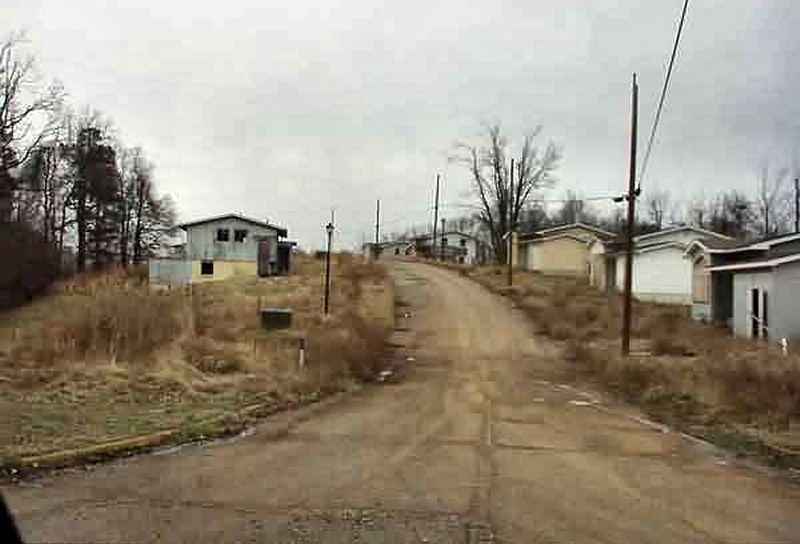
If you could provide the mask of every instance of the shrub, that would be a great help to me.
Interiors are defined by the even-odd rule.
[[[226,374],[238,371],[243,368],[243,362],[235,346],[216,342],[209,338],[200,337],[183,340],[182,345],[185,360],[190,364],[202,372],[216,374]]]
[[[61,257],[54,245],[44,241],[39,234],[23,223],[13,222],[0,222],[0,254],[2,258],[0,265],[0,310],[21,305],[46,292],[61,273]]]
[[[694,355],[694,351],[689,348],[682,340],[673,336],[667,336],[662,334],[652,339],[651,344],[651,352],[655,355],[682,356],[689,356]]]

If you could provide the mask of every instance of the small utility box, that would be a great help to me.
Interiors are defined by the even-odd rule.
[[[292,309],[276,308],[263,308],[260,310],[261,324],[260,328],[270,330],[290,328],[292,325]]]

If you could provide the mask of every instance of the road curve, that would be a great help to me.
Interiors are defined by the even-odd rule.
[[[727,464],[690,440],[636,420],[631,412],[558,384],[552,369],[553,346],[533,336],[531,327],[509,302],[450,272],[422,264],[397,263],[394,270],[399,296],[410,305],[398,340],[409,369],[402,383],[376,388],[275,433],[277,421],[267,422],[248,437],[130,459],[86,470],[53,475],[3,490],[26,542],[404,542],[629,543],[788,543],[800,540],[800,490],[784,481]]]

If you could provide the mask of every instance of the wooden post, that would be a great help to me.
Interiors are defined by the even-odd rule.
[[[305,366],[305,356],[306,342],[305,338],[300,338],[299,341],[298,364],[299,370],[303,370]]]
[[[438,173],[436,179],[435,201],[434,216],[433,229],[433,233],[431,249],[431,257],[434,261],[436,258],[436,251],[438,215],[439,191],[440,181],[440,177]]]
[[[622,355],[627,357],[630,353],[630,342],[631,328],[633,255],[635,212],[636,188],[636,160],[638,101],[638,85],[636,79],[636,74],[633,74],[632,89],[632,105],[629,178],[627,221],[627,239],[625,271],[622,341]]]

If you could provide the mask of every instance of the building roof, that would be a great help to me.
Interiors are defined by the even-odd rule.
[[[665,236],[690,231],[707,240],[710,239],[730,241],[735,242],[734,238],[712,231],[698,227],[692,226],[677,226],[637,236],[634,239],[635,243],[639,244],[643,242],[647,242]]]
[[[709,253],[720,254],[726,254],[747,251],[767,251],[773,246],[795,241],[800,239],[800,233],[791,233],[763,238],[752,242],[723,244],[715,240],[713,244],[708,240],[695,240],[687,249],[687,254],[696,247],[699,246]]]
[[[539,237],[522,239],[518,240],[520,244],[525,244],[542,243],[555,240],[567,238],[588,245],[589,245],[596,240],[588,240],[579,236],[565,232],[566,233],[557,233],[550,235]]]
[[[734,248],[734,250],[754,249],[755,250],[768,250],[773,246],[798,240],[800,240],[800,233],[789,233],[791,234],[776,235],[764,238],[745,244],[740,247]]]
[[[764,259],[756,261],[750,261],[742,263],[737,263],[733,264],[708,267],[705,269],[711,272],[730,271],[740,271],[756,269],[773,268],[785,264],[800,261],[800,253],[771,259]]]
[[[634,252],[637,254],[655,251],[659,251],[664,249],[675,248],[682,250],[686,247],[682,243],[674,241],[668,241],[666,242],[656,243],[640,246],[634,244]]]
[[[757,244],[767,244],[774,245],[776,244],[794,240],[795,239],[800,238],[800,233],[796,232],[789,233],[779,234],[774,234],[767,236],[762,237],[758,239],[752,241],[748,243],[748,245]]]
[[[205,224],[230,219],[234,219],[249,223],[260,227],[275,230],[280,237],[287,237],[287,229],[272,225],[266,222],[250,218],[234,213],[229,213],[221,215],[183,223],[176,226],[186,231],[189,228]]]
[[[531,232],[520,234],[520,238],[530,239],[537,237],[546,237],[555,235],[571,229],[582,229],[593,233],[601,238],[613,239],[616,236],[612,233],[585,223],[577,222],[575,223],[567,224]]]
[[[691,242],[686,248],[684,253],[684,257],[688,257],[695,253],[695,251],[699,249],[706,253],[718,253],[733,249],[741,245],[741,243],[735,240],[731,239],[728,240],[719,238],[708,238],[706,239],[698,239]]]

